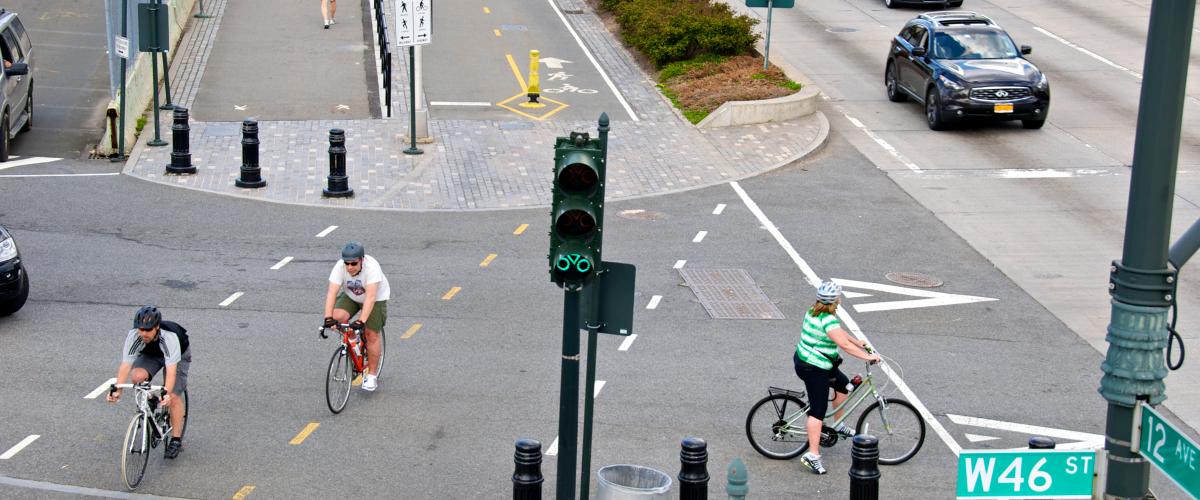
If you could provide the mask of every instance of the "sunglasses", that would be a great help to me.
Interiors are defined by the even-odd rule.
[[[362,261],[344,261],[345,266],[355,266],[359,265]]]
[[[146,329],[140,328],[137,329],[141,332],[151,332],[155,329],[153,328],[148,328]]]

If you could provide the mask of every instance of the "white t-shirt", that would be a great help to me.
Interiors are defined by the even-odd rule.
[[[342,285],[342,291],[352,300],[360,304],[364,303],[366,291],[366,284],[379,283],[376,297],[376,301],[387,301],[390,297],[390,288],[387,280],[382,271],[380,264],[370,255],[365,255],[358,276],[351,276],[347,271],[344,261],[338,260],[334,266],[329,278],[329,282]]]

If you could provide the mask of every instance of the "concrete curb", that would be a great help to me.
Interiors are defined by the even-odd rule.
[[[713,128],[791,120],[812,114],[817,108],[817,98],[821,95],[818,87],[806,85],[800,91],[788,96],[754,101],[730,101],[724,103],[697,124],[696,128]]]

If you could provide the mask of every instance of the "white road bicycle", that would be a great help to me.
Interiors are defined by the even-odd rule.
[[[118,388],[135,390],[133,395],[137,410],[130,422],[122,445],[120,466],[124,483],[130,490],[134,489],[143,479],[151,451],[164,441],[164,437],[171,435],[171,426],[168,409],[158,404],[164,392],[161,385],[151,385],[148,381],[137,384],[114,384],[110,386],[110,392]],[[186,431],[189,399],[185,388],[182,395],[184,408],[183,430]]]

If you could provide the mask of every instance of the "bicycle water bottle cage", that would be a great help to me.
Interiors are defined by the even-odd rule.
[[[778,395],[789,395],[801,400],[804,400],[806,393],[802,390],[798,391],[794,391],[773,386],[768,389],[769,394],[773,396]]]

